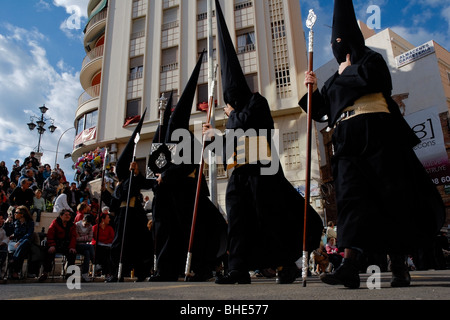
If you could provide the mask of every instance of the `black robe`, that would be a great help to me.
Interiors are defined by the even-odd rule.
[[[272,142],[272,137],[274,125],[267,99],[255,92],[243,108],[231,112],[226,127],[229,130],[241,129],[248,132],[256,130],[257,134],[266,139],[271,149],[272,159],[270,163],[259,161],[236,167],[229,178],[226,195],[226,205],[229,224],[228,227],[229,269],[243,271],[282,266],[292,266],[303,254],[304,199],[285,177],[275,149]],[[309,205],[307,220],[307,227],[306,250],[311,251],[319,247],[320,239],[323,228],[323,221],[313,208]],[[230,149],[237,151],[236,139],[226,139],[226,157],[231,155]],[[269,174],[262,174],[262,170],[270,168],[274,161],[278,162],[277,170]]]
[[[147,226],[148,222],[148,218],[140,200],[140,196],[141,190],[147,190],[151,188],[151,183],[141,173],[132,177],[130,193],[130,199],[135,199],[133,204],[131,200],[127,211],[127,203],[129,187],[129,178],[117,185],[113,196],[120,207],[118,215],[116,213],[115,222],[115,235],[111,249],[111,258],[114,272],[113,275],[116,276],[120,261],[123,263],[123,275],[135,268],[135,277],[142,278],[150,276],[151,265],[153,257],[153,243],[150,231]],[[125,223],[125,217],[127,217],[126,221],[125,238],[123,239],[123,234]],[[122,248],[122,242],[124,239],[122,256],[122,260],[120,260],[120,255]]]
[[[154,186],[153,215],[153,233],[155,241],[155,251],[157,259],[157,272],[160,276],[175,280],[185,271],[186,261],[189,245],[198,177],[198,165],[189,164],[171,165],[162,175],[162,184]],[[198,208],[193,241],[191,271],[198,275],[212,274],[220,259],[226,252],[226,221],[220,212],[209,199],[208,187],[203,176]]]
[[[370,251],[398,253],[410,253],[418,247],[432,241],[445,220],[445,208],[439,193],[412,149],[420,141],[402,116],[397,105],[391,98],[392,83],[388,67],[380,54],[366,48],[366,53],[361,59],[345,69],[341,76],[337,73],[328,80],[320,92],[316,90],[312,98],[312,118],[320,123],[327,115],[329,128],[334,127],[339,116],[345,108],[353,105],[356,100],[368,94],[382,93],[387,103],[390,113],[363,114],[341,122],[337,125],[333,134],[334,155],[332,161],[338,213],[337,230],[338,237],[337,244],[341,249],[355,247]],[[307,110],[307,95],[299,103],[303,109]]]

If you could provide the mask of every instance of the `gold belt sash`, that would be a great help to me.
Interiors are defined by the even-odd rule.
[[[272,159],[270,146],[267,141],[267,137],[263,136],[244,136],[239,138],[237,144],[236,151],[233,156],[234,162],[227,164],[227,170],[234,168],[238,168],[247,164],[255,164],[259,161],[271,161]]]
[[[350,119],[357,116],[362,114],[375,113],[379,113],[381,112],[386,113],[390,113],[388,107],[387,103],[382,93],[377,93],[373,94],[369,94],[362,97],[355,101],[354,105],[346,108],[343,111],[344,114],[350,111],[353,111],[350,116],[345,117],[341,118],[338,122]]]
[[[136,197],[131,197],[129,203],[129,207],[135,207],[136,199]],[[127,201],[122,201],[120,207],[126,207],[127,205]]]

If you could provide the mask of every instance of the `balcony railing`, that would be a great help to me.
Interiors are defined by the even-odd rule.
[[[166,72],[178,69],[178,62],[176,62],[174,63],[161,66],[161,72]]]
[[[86,34],[89,33],[90,29],[97,23],[100,21],[105,20],[107,17],[108,10],[109,9],[105,8],[91,19],[86,27]]]
[[[82,65],[82,69],[90,62],[98,58],[103,56],[104,52],[104,45],[102,45],[97,47],[96,47],[87,54],[83,61]]]
[[[170,22],[162,25],[162,31],[168,30],[174,28],[178,27],[179,25],[179,21],[172,21],[174,22]]]
[[[81,94],[78,100],[78,106],[80,106],[88,101],[93,99],[99,97],[100,93],[100,84],[99,84],[91,87]]]

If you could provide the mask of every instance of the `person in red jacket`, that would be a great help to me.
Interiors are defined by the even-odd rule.
[[[73,222],[71,222],[71,211],[64,209],[59,214],[59,216],[51,224],[48,230],[46,249],[44,252],[43,273],[40,277],[38,282],[43,282],[48,278],[48,274],[51,270],[53,261],[57,252],[65,255],[68,262],[68,266],[75,264],[76,254],[76,228]]]
[[[111,274],[111,260],[110,256],[111,246],[114,239],[115,233],[114,228],[109,224],[110,220],[110,215],[105,212],[105,208],[103,208],[103,212],[100,216],[100,224],[93,225],[93,238],[91,244],[95,246],[95,258],[96,264],[100,265],[103,274],[107,279]],[[107,212],[110,210],[106,208]]]

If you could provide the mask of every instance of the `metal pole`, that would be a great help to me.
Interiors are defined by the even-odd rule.
[[[43,132],[39,132],[39,136],[38,145],[37,153],[40,153],[40,147],[41,139]],[[44,122],[44,114],[42,114],[41,117],[41,121]]]
[[[307,121],[307,146],[306,167],[305,190],[304,220],[303,241],[303,253],[302,278],[303,287],[306,287],[307,274],[308,266],[308,252],[306,248],[306,244],[307,220],[307,216],[309,207],[310,197],[311,164],[312,134],[312,111],[311,109],[312,105],[313,85],[309,83],[308,88],[308,98]],[[314,36],[313,27],[317,18],[312,9],[311,8],[306,24],[310,30],[309,35],[309,57],[308,72],[313,72],[313,42]]]
[[[213,30],[212,26],[213,22],[213,15],[212,0],[207,0],[207,15],[208,19],[207,26],[208,39],[207,37],[208,49],[208,88],[214,91],[215,86],[212,85],[215,80],[214,73],[214,66],[213,55],[214,51],[213,34]],[[215,154],[211,151],[209,151],[209,176],[210,190],[211,200],[214,205],[218,208],[217,189],[217,169],[216,158]],[[213,104],[211,108],[210,119],[211,128],[215,128],[215,104],[213,99]],[[213,97],[215,92],[210,92],[209,97]]]
[[[75,129],[75,127],[72,127],[68,129],[62,133],[58,141],[56,150],[55,161],[54,168],[56,168],[58,154],[59,146],[61,140],[65,133],[72,129]]]

